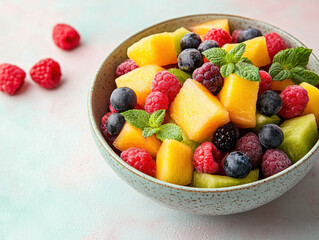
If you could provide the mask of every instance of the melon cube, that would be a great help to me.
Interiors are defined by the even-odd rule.
[[[164,70],[162,67],[155,65],[149,65],[141,67],[140,67],[119,77],[115,79],[116,84],[118,88],[123,87],[128,87],[132,89],[136,93],[137,97],[137,102],[140,106],[144,106],[146,97],[151,93],[151,84],[154,77],[157,72]]]
[[[317,124],[319,127],[319,106],[318,108],[319,100],[319,89],[308,83],[304,82],[299,85],[308,91],[309,102],[307,104],[306,108],[303,113],[302,115],[306,115],[312,113],[315,115]]]
[[[229,24],[228,19],[216,19],[218,20],[213,20],[209,21],[199,24],[190,27],[190,30],[195,33],[202,37],[211,29],[214,28],[221,28],[230,33],[229,28]]]
[[[272,81],[271,84],[271,90],[278,91],[283,91],[286,87],[291,85],[295,85],[295,83],[290,79],[284,79],[286,80],[278,81]]]
[[[228,112],[225,108],[209,90],[197,81],[192,79],[187,79],[183,86],[171,105],[169,112],[172,119],[181,127],[191,141],[202,142],[206,140],[211,140],[212,137],[217,128],[220,127],[229,122]]]

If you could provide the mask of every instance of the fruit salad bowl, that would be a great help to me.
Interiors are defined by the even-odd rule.
[[[100,121],[109,105],[106,99],[109,99],[112,92],[116,87],[115,82],[116,77],[115,73],[117,66],[127,58],[127,48],[147,35],[163,32],[172,32],[181,27],[187,28],[206,21],[225,18],[229,20],[229,26],[231,30],[252,27],[259,29],[265,34],[271,32],[276,32],[284,39],[288,47],[293,47],[304,46],[301,42],[288,33],[274,26],[260,21],[239,16],[220,14],[204,14],[183,17],[170,20],[152,26],[134,35],[122,43],[105,59],[97,72],[89,90],[88,101],[88,112],[90,125],[94,139],[103,157],[111,168],[115,171],[118,176],[139,192],[155,201],[173,209],[180,210],[196,214],[211,215],[224,215],[237,213],[247,211],[261,206],[277,198],[286,192],[299,182],[310,170],[319,157],[319,142],[317,142],[307,154],[297,162],[286,169],[272,176],[253,182],[237,186],[218,188],[198,188],[178,185],[162,181],[142,173],[123,161],[105,140],[100,130]],[[311,54],[307,68],[312,71],[319,72],[319,60],[312,54]]]

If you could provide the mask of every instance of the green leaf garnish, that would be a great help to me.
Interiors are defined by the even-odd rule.
[[[290,69],[297,66],[306,67],[308,63],[310,55],[312,51],[313,50],[302,47],[298,47],[296,48],[292,48],[283,50],[277,53],[273,59],[273,63],[278,62],[283,65],[285,69]]]
[[[178,141],[182,141],[183,139],[181,132],[181,128],[175,124],[169,123],[168,123],[159,127],[159,131],[156,133],[156,137],[161,140],[163,141],[166,139],[174,139]]]
[[[149,123],[150,127],[155,128],[161,125],[164,119],[165,115],[165,110],[163,109],[161,110],[160,110],[153,112],[149,120]]]
[[[272,64],[269,70],[269,74],[272,76],[272,80],[275,81],[281,81],[286,79],[291,78],[291,74],[290,71],[285,69],[279,62],[276,62]]]
[[[232,48],[228,54],[228,56],[231,56],[230,62],[234,62],[235,63],[239,62],[242,57],[243,53],[244,54],[246,46],[244,43],[241,43],[237,45],[233,48]]]
[[[142,132],[143,137],[147,138],[148,137],[152,136],[154,134],[159,131],[159,128],[146,127]]]
[[[221,66],[225,64],[227,64],[226,57],[227,53],[228,54],[226,50],[219,48],[212,48],[203,52],[203,55],[211,62],[219,66]]]
[[[171,73],[177,77],[181,84],[185,84],[184,83],[187,79],[192,78],[192,75],[181,70],[177,68],[171,68],[167,70],[167,71]]]
[[[234,72],[235,68],[235,64],[233,63],[230,63],[226,64],[222,66],[221,65],[220,72],[223,78],[225,78],[229,76],[230,74]]]
[[[150,126],[149,124],[150,114],[143,110],[129,110],[121,113],[124,117],[127,122],[133,126],[142,130],[145,128]]]
[[[234,73],[243,78],[251,81],[255,81],[260,82],[260,77],[259,68],[249,63],[244,62],[240,62],[236,64],[236,67]]]
[[[302,67],[295,67],[290,70],[290,71],[292,74],[292,80],[296,83],[306,82],[310,84],[315,86],[319,84],[319,77],[317,74]]]

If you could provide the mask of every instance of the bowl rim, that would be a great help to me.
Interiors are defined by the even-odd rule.
[[[305,156],[286,169],[278,173],[266,178],[249,183],[235,186],[216,188],[201,188],[179,185],[162,181],[141,172],[125,162],[116,154],[105,140],[99,128],[99,124],[96,123],[94,119],[92,102],[94,87],[98,76],[101,71],[103,66],[108,59],[123,43],[136,36],[157,26],[169,23],[173,21],[190,18],[193,17],[218,16],[226,18],[229,17],[250,20],[269,26],[278,32],[282,32],[292,38],[296,42],[302,46],[307,47],[302,42],[289,33],[271,24],[255,19],[232,14],[210,13],[200,14],[188,15],[159,22],[141,30],[124,40],[111,51],[102,62],[95,75],[89,89],[87,103],[90,128],[91,126],[91,131],[95,138],[110,156],[110,157],[127,170],[136,175],[161,187],[167,187],[176,190],[180,190],[189,192],[212,193],[217,193],[228,192],[236,190],[240,190],[249,189],[271,181],[285,175],[309,160],[314,153],[319,150],[319,140]],[[315,63],[319,66],[319,61],[313,52],[311,55]]]

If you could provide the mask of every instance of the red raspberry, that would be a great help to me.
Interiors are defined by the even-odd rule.
[[[166,70],[161,71],[156,73],[152,82],[151,87],[152,92],[154,92],[158,91],[163,93],[166,94],[170,102],[171,103],[179,92],[182,86],[177,77]]]
[[[268,177],[273,175],[287,168],[292,165],[291,161],[290,160],[286,154],[282,151],[277,149],[268,149],[265,153],[262,159],[261,169],[264,177]]]
[[[16,66],[11,64],[3,63],[5,64],[0,64],[0,90],[10,95],[14,95],[17,90],[23,85],[26,74],[23,70]]]
[[[221,47],[226,44],[228,43],[232,43],[232,38],[230,34],[225,30],[221,28],[213,28],[206,33],[203,38],[203,41],[209,40],[213,40],[217,42],[218,42],[219,46]]]
[[[49,58],[41,60],[32,67],[30,71],[30,75],[32,79],[33,80],[41,86],[48,89],[52,88],[58,85],[60,81],[61,77],[61,72],[60,65],[55,61],[52,59]]]
[[[54,43],[60,48],[66,50],[71,50],[78,46],[79,45],[80,37],[79,33],[73,28],[70,26],[66,24],[56,24],[53,29],[53,33],[52,35]]]
[[[193,157],[193,164],[197,172],[204,173],[212,174],[217,172],[219,168],[219,164],[215,161],[213,156],[213,152],[212,152],[214,147],[213,143],[209,142],[203,142],[195,151]]]
[[[242,30],[237,29],[233,31],[232,36],[232,43],[237,43],[238,41],[238,37],[240,33]]]
[[[235,148],[234,151],[239,151],[247,155],[250,159],[252,165],[252,169],[258,168],[260,166],[263,154],[263,150],[261,144],[260,144],[258,136],[251,132],[250,132],[238,140]]]
[[[118,77],[127,73],[139,67],[132,59],[127,59],[120,64],[118,66],[116,70],[116,74]]]
[[[265,71],[261,70],[260,73],[261,82],[259,84],[259,88],[258,95],[259,95],[268,90],[271,90],[271,85],[272,79],[270,75]]]
[[[277,33],[273,32],[272,32],[265,35],[267,47],[268,52],[271,59],[272,60],[275,55],[280,51],[286,49],[287,47],[284,41]]]
[[[197,68],[193,73],[192,77],[206,87],[209,91],[215,95],[220,91],[223,86],[224,81],[220,73],[219,67],[212,63],[208,62],[209,63],[204,63],[201,67]]]
[[[216,176],[217,175],[227,176],[227,175],[224,168],[224,161],[226,157],[227,157],[229,153],[226,153],[224,157],[222,159],[219,166],[219,170],[216,172]]]
[[[284,91],[282,91],[280,95],[282,99],[282,107],[278,114],[282,116],[283,118],[287,119],[296,117],[301,115],[302,113],[305,109],[309,100],[308,93],[305,89],[298,85],[291,85],[287,87],[286,87]]]
[[[148,153],[143,149],[133,148],[131,148],[121,153],[121,158],[127,163],[138,170],[150,176],[155,176],[156,166],[155,162],[152,158],[149,153]]]
[[[100,128],[103,136],[105,137],[103,138],[109,138],[113,136],[107,131],[106,124],[108,118],[112,113],[113,112],[109,112],[107,113],[103,116],[101,120],[101,124]]]
[[[144,107],[145,111],[151,114],[156,111],[162,109],[163,109],[167,110],[169,105],[169,101],[167,96],[161,92],[157,91],[155,92],[151,92],[148,96],[145,101],[145,105]]]

